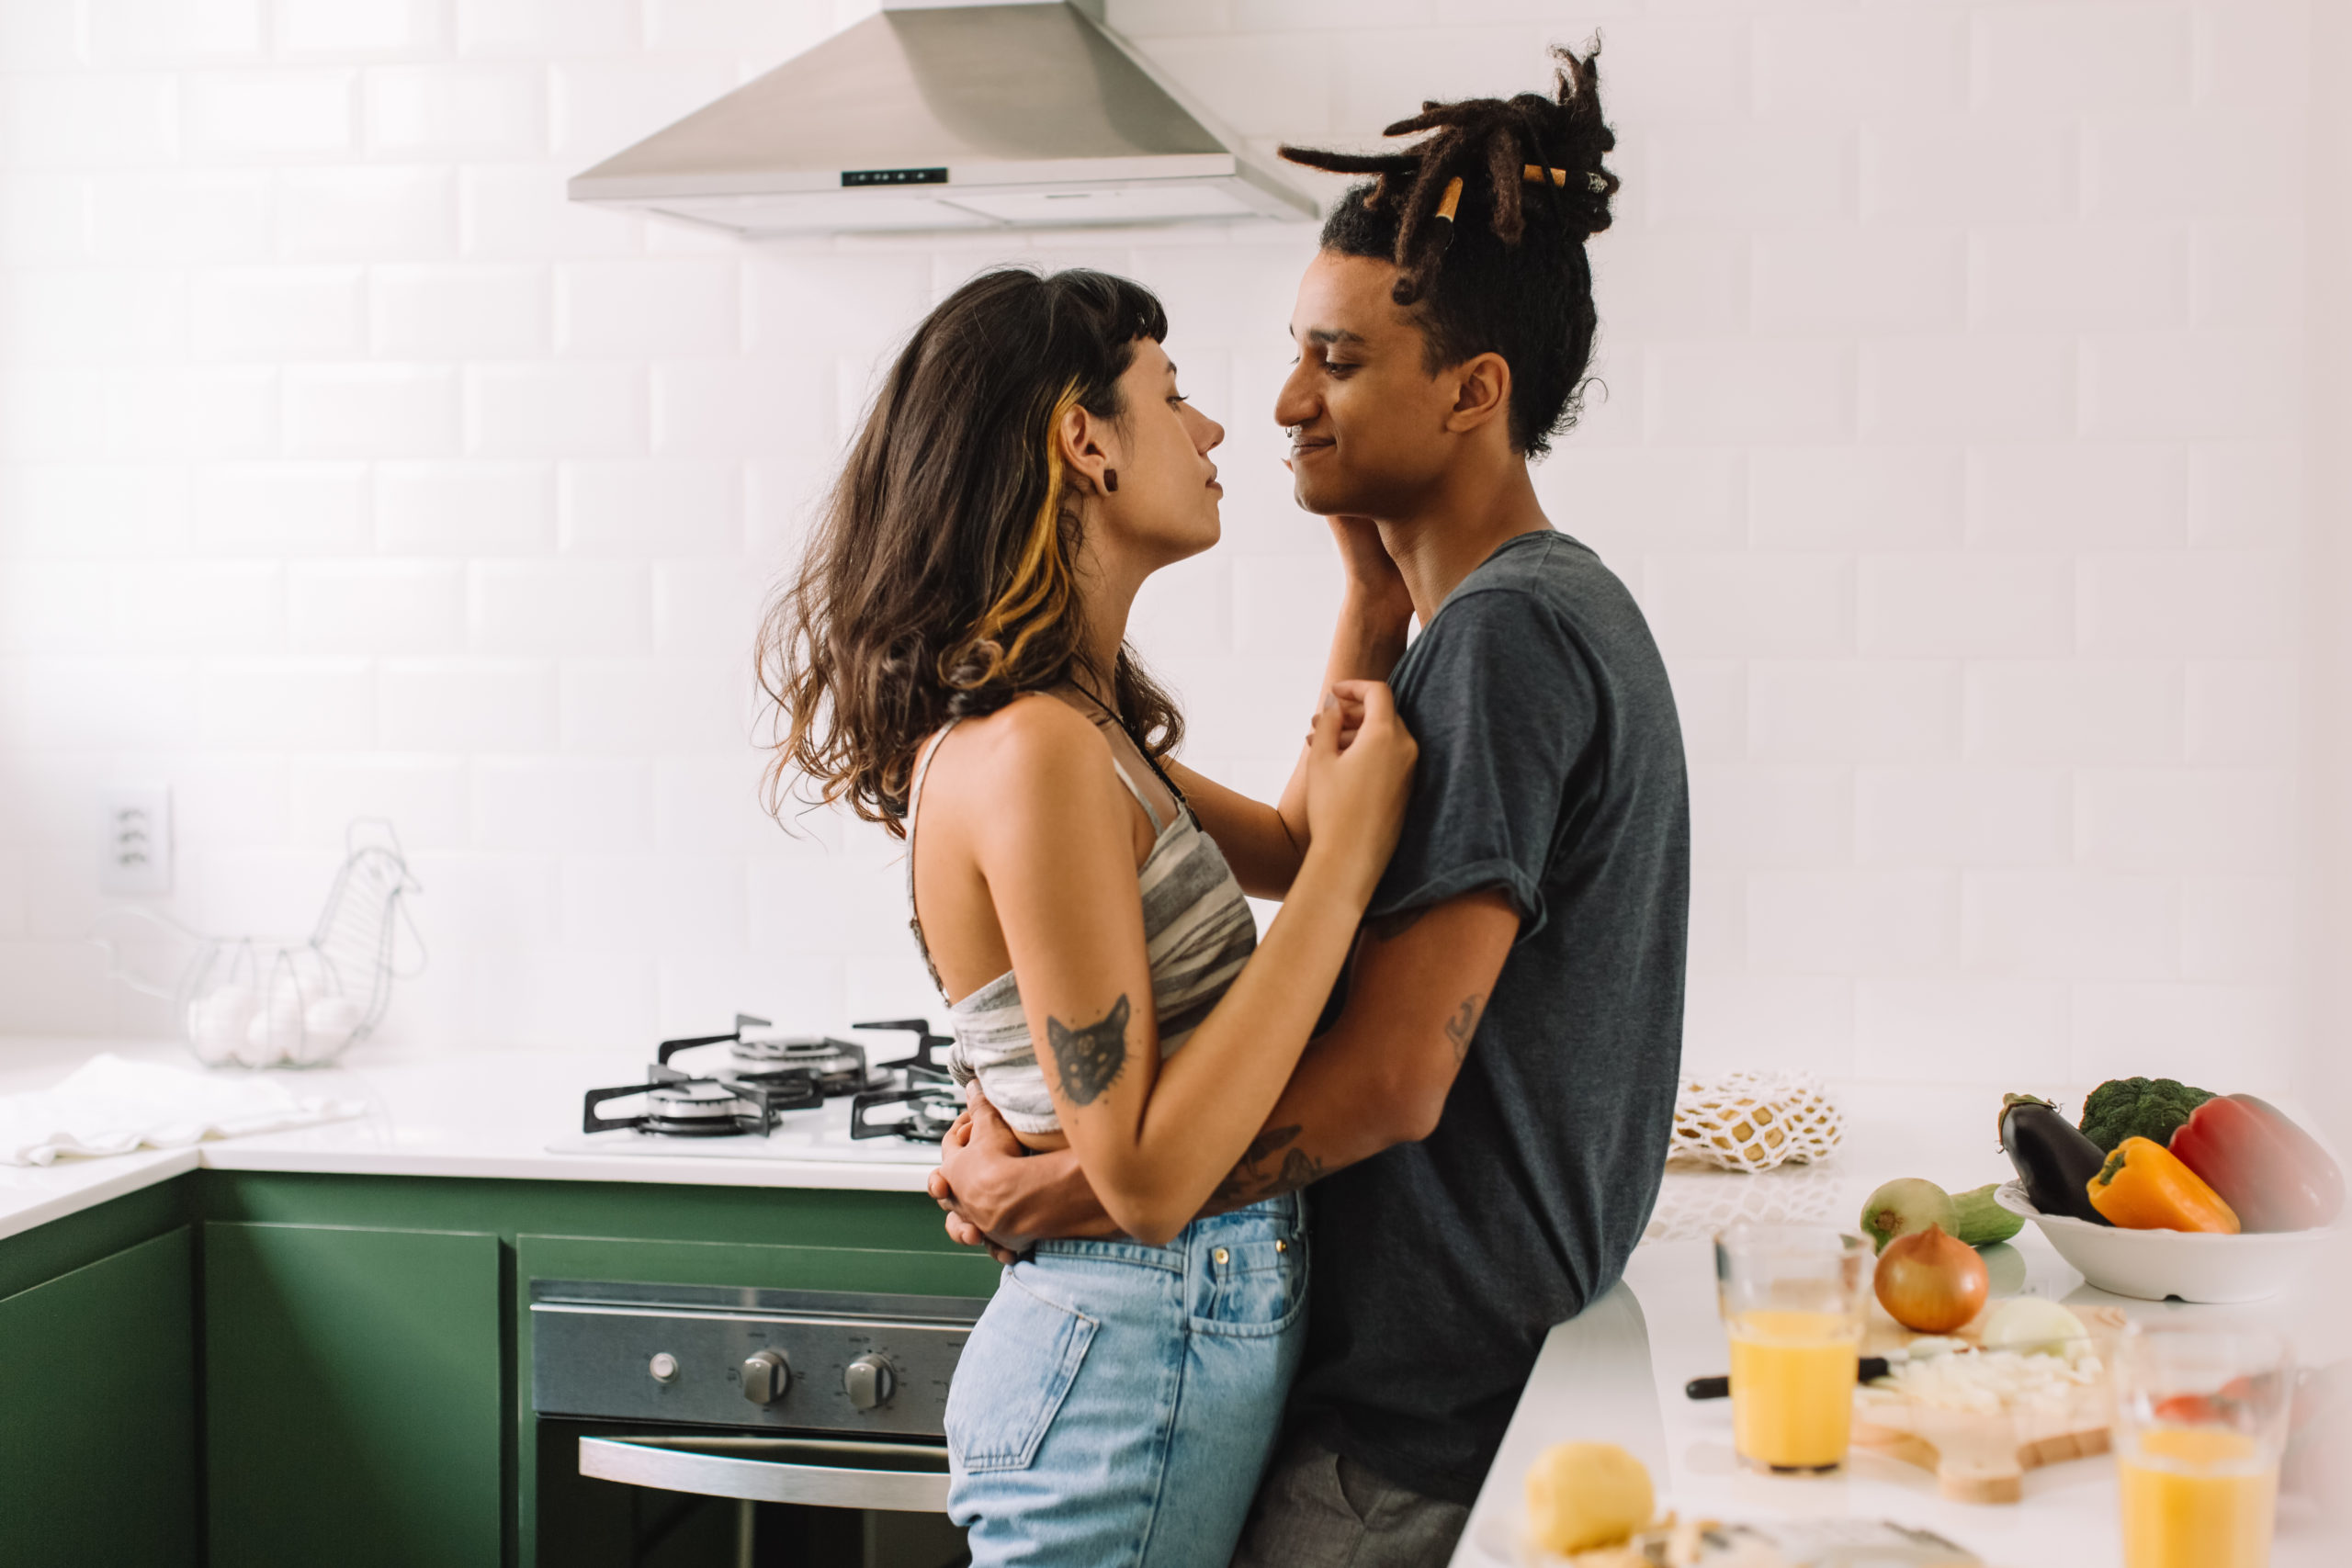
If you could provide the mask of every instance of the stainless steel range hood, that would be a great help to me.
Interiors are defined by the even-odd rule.
[[[571,199],[648,209],[757,234],[974,230],[1314,216],[1314,203],[1209,124],[1083,5],[1057,0],[977,5],[962,0],[886,0],[883,10],[570,181]]]

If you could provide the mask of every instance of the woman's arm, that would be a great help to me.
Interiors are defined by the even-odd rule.
[[[1227,788],[1178,763],[1169,767],[1247,893],[1253,897],[1278,899],[1286,896],[1311,840],[1306,807],[1306,751],[1305,747],[1277,805],[1268,805]],[[1413,607],[1372,520],[1356,517],[1327,518],[1340,549],[1347,587],[1330,648],[1321,690],[1328,693],[1346,682],[1386,680],[1404,650]]]
[[[1161,1062],[1125,797],[1104,765],[1103,740],[1083,718],[1058,704],[1023,704],[1007,712],[994,770],[1005,792],[974,836],[975,853],[1019,981],[1025,1013],[1065,1137],[1109,1215],[1125,1234],[1159,1245],[1183,1228],[1243,1155],[1291,1075],[1396,838],[1416,752],[1383,686],[1362,691],[1365,717],[1354,743],[1341,755],[1336,704],[1317,714],[1307,761],[1318,840],[1302,858],[1290,897],[1252,958],[1175,1058]]]

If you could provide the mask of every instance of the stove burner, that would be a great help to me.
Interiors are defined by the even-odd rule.
[[[953,1089],[918,1082],[910,1087],[859,1094],[852,1102],[850,1136],[854,1140],[895,1136],[912,1142],[941,1143],[965,1106]],[[875,1118],[869,1112],[896,1105],[905,1106],[904,1113],[897,1117]]]
[[[739,1118],[752,1109],[751,1105],[731,1090],[712,1081],[655,1088],[646,1092],[647,1109],[642,1117],[644,1126],[679,1135],[730,1134],[738,1129]]]
[[[767,1020],[738,1013],[735,1031],[727,1034],[677,1039],[662,1043],[657,1051],[657,1062],[665,1066],[680,1052],[705,1046],[731,1044],[731,1066],[718,1070],[721,1076],[762,1083],[781,1074],[802,1073],[813,1076],[826,1097],[852,1094],[887,1088],[893,1081],[889,1072],[869,1068],[863,1046],[829,1037],[752,1036],[746,1030],[770,1027]]]
[[[803,1072],[770,1074],[772,1081],[755,1082],[734,1077],[689,1077],[665,1066],[656,1066],[647,1082],[590,1090],[584,1100],[582,1129],[586,1134],[631,1128],[656,1134],[694,1137],[733,1135],[740,1133],[768,1134],[783,1112],[821,1106],[824,1097],[812,1076]],[[645,1108],[635,1116],[608,1117],[598,1114],[597,1107],[607,1101],[642,1096]]]
[[[888,1087],[892,1079],[888,1072],[869,1068],[865,1050],[858,1044],[831,1038],[741,1038],[733,1048],[738,1076],[753,1077],[779,1070],[812,1072],[826,1096],[865,1092]]]

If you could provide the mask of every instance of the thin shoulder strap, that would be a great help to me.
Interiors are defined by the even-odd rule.
[[[1148,796],[1114,755],[1111,760],[1114,772],[1147,815],[1156,837],[1164,830],[1162,822],[1156,809]]]
[[[929,767],[942,743],[961,718],[951,718],[921,750],[910,784],[906,825],[907,845],[907,889],[910,913],[913,909],[914,895],[914,860],[919,801]],[[928,961],[927,943],[923,943],[918,919],[915,931],[918,942],[925,947],[925,956]]]

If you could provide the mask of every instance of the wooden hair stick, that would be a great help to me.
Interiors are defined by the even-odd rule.
[[[1463,177],[1457,175],[1450,178],[1432,216],[1435,230],[1434,243],[1440,252],[1450,246],[1453,234],[1455,214],[1464,186]]]

